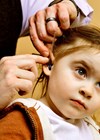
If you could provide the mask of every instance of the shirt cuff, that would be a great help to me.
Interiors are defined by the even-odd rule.
[[[86,2],[88,1],[82,0],[74,0],[74,1],[79,8],[85,16],[91,15],[90,14],[93,12],[93,8]]]

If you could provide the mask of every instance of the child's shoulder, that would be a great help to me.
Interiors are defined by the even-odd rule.
[[[23,104],[29,108],[29,107],[33,107],[36,103],[38,101],[32,98],[19,98],[17,99],[16,99],[9,104],[9,106],[13,104],[14,103],[19,102]]]
[[[42,127],[44,138],[46,140],[46,139],[51,140],[55,140],[55,137],[52,131],[52,129],[48,118],[47,115],[44,110],[39,103],[38,100],[36,100],[32,98],[20,98],[15,100],[9,105],[19,102],[23,104],[23,105],[29,107],[27,108],[33,107],[36,111],[40,120]],[[47,131],[48,130],[50,131]]]
[[[43,140],[43,132],[41,123],[38,115],[34,107],[33,107],[36,101],[35,100],[30,98],[31,99],[24,99],[20,98],[13,101],[8,107],[3,109],[0,113],[0,128],[3,128],[1,129],[0,130],[0,138],[4,140],[5,139],[9,140],[11,137],[14,138],[16,133],[16,139],[20,140],[23,139],[30,139],[36,137],[37,137],[36,140],[40,140],[39,139]]]

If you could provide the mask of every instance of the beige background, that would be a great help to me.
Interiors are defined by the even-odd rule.
[[[24,54],[29,53],[30,54],[34,52],[36,52],[36,51],[32,45],[32,44],[29,37],[23,37],[25,38],[20,38],[18,41],[17,47],[16,54]],[[98,25],[100,28],[100,0],[88,0],[88,1],[93,8],[94,8],[94,12],[91,24]],[[98,111],[97,112],[95,116],[98,123],[100,124],[100,110]],[[24,97],[31,97],[31,93],[29,93],[29,94]],[[37,91],[39,93],[38,91],[41,89],[39,87]],[[36,92],[35,94],[37,95]]]

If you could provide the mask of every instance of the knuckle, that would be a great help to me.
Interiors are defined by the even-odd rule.
[[[69,20],[69,16],[64,14],[63,15],[60,19],[63,23]]]
[[[35,16],[36,19],[40,18],[41,14],[41,10],[37,12]]]
[[[45,40],[47,35],[46,33],[41,32],[40,34],[39,32],[39,37],[40,39]]]
[[[32,25],[33,19],[33,17],[30,17],[29,20],[29,25]]]
[[[52,33],[56,32],[57,28],[56,29],[57,25],[51,23],[51,24],[48,29],[48,31],[47,29],[48,33]]]
[[[31,66],[32,64],[32,66],[36,64],[36,60],[37,56],[36,55],[26,54],[25,58],[26,57],[29,61],[28,61]]]
[[[26,54],[25,56],[27,59],[28,61],[29,59],[29,64],[30,64],[34,65],[35,63],[35,58],[36,56],[30,54]]]
[[[34,43],[37,39],[37,37],[34,33],[34,31],[31,35],[30,33],[30,38],[33,44],[34,44]]]
[[[7,60],[8,57],[4,57],[2,58],[1,58],[0,62],[2,63],[6,60]]]
[[[35,20],[35,16],[31,16],[28,20],[29,26],[29,28],[32,28],[33,24],[34,26]]]
[[[46,13],[48,13],[50,11],[51,7],[48,7],[45,9]],[[52,7],[53,7],[53,6],[52,5]]]
[[[11,64],[11,60],[8,59],[2,62],[4,63],[2,64],[6,65],[10,65]]]
[[[8,76],[7,75],[5,79],[7,80],[5,80],[6,82],[7,87],[11,90],[12,89],[14,88],[14,81],[15,79],[13,77],[11,78]]]
[[[63,3],[57,3],[56,5],[57,9],[61,8],[63,5],[64,7]]]
[[[7,59],[2,61],[2,65],[5,71],[6,69],[8,72],[9,69],[13,69],[11,68],[15,65],[14,64],[11,60]]]

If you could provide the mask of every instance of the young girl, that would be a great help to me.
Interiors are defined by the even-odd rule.
[[[0,114],[0,140],[13,140],[11,139],[19,140],[23,140],[21,139],[28,140],[63,140],[100,140],[100,136],[99,132],[100,132],[99,126],[97,126],[90,116],[98,109],[100,108],[100,29],[92,26],[82,26],[75,28],[69,29],[63,33],[63,35],[57,39],[57,40],[53,45],[53,50],[50,52],[51,54],[50,62],[46,65],[43,65],[43,70],[41,75],[38,80],[43,82],[43,91],[40,100],[30,99],[32,98],[26,99],[18,99],[7,108],[3,110]]]

